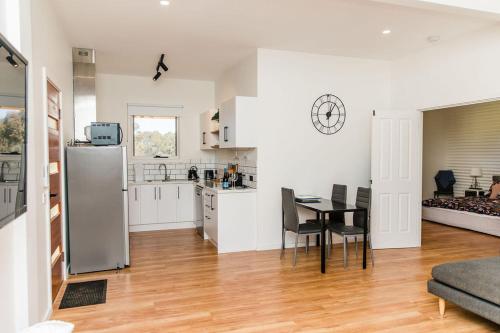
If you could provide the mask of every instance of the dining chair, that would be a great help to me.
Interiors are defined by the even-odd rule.
[[[282,235],[282,245],[280,258],[283,258],[285,250],[285,240],[286,232],[290,231],[296,234],[295,241],[295,247],[293,261],[293,266],[296,266],[297,256],[297,251],[299,235],[321,234],[321,225],[319,222],[315,223],[305,223],[301,224],[299,220],[295,198],[293,189],[283,188],[281,189],[282,195],[282,212],[283,216]]]
[[[340,223],[332,223],[328,225],[328,230],[343,237],[344,263],[344,267],[347,267],[348,261],[348,237],[354,237],[355,242],[356,256],[357,258],[357,237],[363,235],[364,212],[353,212],[353,226]],[[369,188],[358,187],[356,198],[356,206],[358,207],[367,208],[368,213],[367,236],[367,240],[371,255],[372,266],[374,266],[374,256],[371,244],[370,229],[370,219],[371,197],[371,189]],[[328,241],[331,242],[331,237]]]
[[[331,201],[346,204],[347,190],[347,186],[339,184],[334,184],[332,190]],[[333,223],[338,223],[345,224],[345,214],[340,212],[335,212],[332,214],[330,214],[329,218],[324,222],[328,224]],[[320,223],[320,221],[314,219],[306,220],[306,223]],[[306,236],[306,251],[308,250],[309,244],[309,236]],[[328,235],[330,239],[330,245],[332,242],[332,235],[329,231]],[[329,245],[328,250],[328,256],[330,256],[331,247]]]

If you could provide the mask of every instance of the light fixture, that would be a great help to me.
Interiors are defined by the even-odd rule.
[[[160,5],[165,6],[166,6],[170,5],[170,1],[168,0],[160,0]]]
[[[386,29],[382,31],[382,34],[387,35],[391,33],[392,31],[390,29]]]
[[[161,75],[160,69],[162,69],[166,72],[168,71],[168,67],[166,66],[164,62],[165,54],[161,54],[161,56],[157,64],[156,69],[156,73],[152,80],[156,81]]]
[[[6,58],[6,59],[13,67],[18,68],[19,66],[19,65],[15,60],[13,57],[12,53],[10,53]]]
[[[479,184],[477,180],[478,177],[482,177],[482,172],[481,168],[477,168],[477,167],[471,169],[470,174],[471,178],[475,179],[474,180],[473,184],[469,187],[472,189],[479,189]]]

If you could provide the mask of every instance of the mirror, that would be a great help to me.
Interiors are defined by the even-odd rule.
[[[26,84],[27,62],[0,33],[0,228],[4,226],[26,211],[26,113]]]

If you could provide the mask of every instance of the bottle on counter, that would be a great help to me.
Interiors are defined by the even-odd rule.
[[[228,189],[229,187],[229,182],[228,177],[227,170],[228,169],[224,168],[224,172],[223,176],[222,187],[224,189]]]

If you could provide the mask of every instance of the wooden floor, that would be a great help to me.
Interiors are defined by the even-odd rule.
[[[217,256],[212,246],[198,237],[193,230],[182,230],[136,233],[131,236],[131,253],[132,267],[123,271],[81,275],[71,278],[70,282],[101,278],[108,278],[107,304],[69,309],[57,310],[65,285],[54,305],[53,319],[73,322],[78,332],[315,332],[500,332],[500,327],[448,303],[445,319],[439,318],[437,298],[426,292],[426,283],[433,265],[455,260],[486,257],[500,254],[500,238],[426,222],[423,225],[423,248],[383,250],[376,251],[376,265],[363,272],[360,259],[355,260],[354,251],[350,251],[351,262],[348,270],[342,267],[342,248],[336,247],[324,275],[319,272],[319,250],[314,246],[307,256],[301,248],[297,265],[294,269],[291,264],[291,250],[287,250],[286,258],[280,262],[279,251],[250,252]]]

